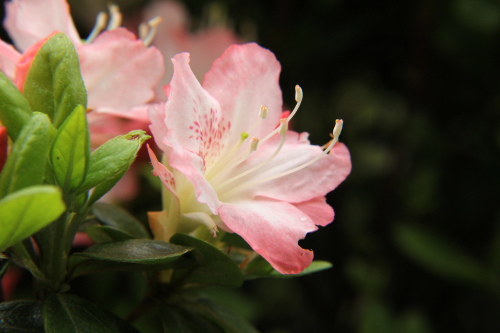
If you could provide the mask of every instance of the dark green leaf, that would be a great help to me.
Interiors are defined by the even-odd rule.
[[[482,285],[487,282],[487,274],[485,269],[471,257],[445,239],[431,232],[423,230],[416,226],[401,224],[395,229],[395,240],[397,244],[403,252],[433,272],[447,278],[469,282]]]
[[[3,259],[0,258],[0,281],[4,275],[7,271],[7,270],[10,265],[10,259],[5,258]]]
[[[91,213],[95,215],[96,219],[100,221],[103,224],[120,230],[131,235],[135,238],[150,238],[149,233],[140,221],[126,211],[114,205],[102,203],[95,203],[91,209]]]
[[[100,243],[116,241],[123,241],[136,238],[131,235],[125,232],[109,226],[92,225],[86,228],[85,231],[90,238],[96,243]]]
[[[180,262],[190,267],[186,269],[175,269],[173,279],[179,281],[184,284],[195,283],[206,285],[217,285],[222,286],[237,287],[241,286],[243,279],[240,269],[235,262],[219,249],[204,241],[184,234],[176,234],[170,239],[170,243],[192,247],[194,250],[182,257]]]
[[[166,242],[142,239],[132,239],[127,241],[103,243],[95,245],[82,252],[73,254],[70,258],[70,269],[73,277],[84,274],[102,271],[121,270],[151,270],[168,268],[168,264],[178,259],[192,249],[189,247],[174,245]]]
[[[27,188],[16,192],[7,196],[0,201],[0,231],[0,252],[12,245],[31,235],[51,222],[61,215],[65,208],[60,190],[54,186],[44,185]]]
[[[161,318],[164,332],[175,333],[197,333],[201,332],[210,333],[223,333],[224,331],[208,320],[183,308],[164,303],[160,306]]]
[[[61,294],[52,294],[44,301],[43,308],[43,312],[45,323],[45,333],[73,333],[99,332],[108,333],[139,333],[136,329],[125,321],[113,314],[104,310],[84,299],[73,295]]]
[[[3,333],[44,333],[44,325],[42,315],[42,307],[41,302],[35,301],[16,301],[12,302],[0,303],[0,331]]]
[[[57,128],[64,122],[66,118],[78,105],[82,105],[85,110],[87,106],[87,95],[84,83],[81,77],[78,56],[70,39],[62,33],[58,33],[44,43],[35,56],[31,65],[24,84],[23,93],[31,106],[32,109],[47,114]]]
[[[21,130],[29,121],[32,113],[29,103],[11,81],[0,71],[0,121],[8,129],[8,134],[14,142],[16,140]]]
[[[51,157],[51,161],[54,171],[55,176],[60,186],[67,192],[74,192],[84,181],[88,170],[90,154],[90,139],[85,110],[79,104],[75,109],[66,119],[61,126],[52,146]]]
[[[244,239],[240,236],[235,233],[230,233],[226,232],[222,237],[221,241],[236,247],[249,250],[253,250],[252,249]]]
[[[97,148],[92,154],[90,158],[90,164],[88,174],[84,183],[79,190],[79,193],[84,192],[96,187],[90,200],[90,204],[98,200],[103,195],[112,188],[125,173],[135,159],[138,152],[142,145],[151,136],[145,135],[144,131],[140,130],[136,130],[114,138]]]
[[[42,114],[34,114],[22,131],[13,146],[12,150],[2,171],[0,181],[0,198],[8,194],[29,186],[42,184],[45,170],[46,157],[49,147],[49,134],[51,125],[46,115]]]
[[[244,319],[226,308],[205,297],[194,298],[186,297],[178,305],[191,313],[192,313],[211,321],[222,329],[226,333],[257,333],[258,331],[249,323]]]
[[[243,270],[243,274],[245,279],[249,279],[262,278],[266,277],[269,278],[289,278],[298,277],[310,274],[331,268],[332,264],[326,261],[313,261],[310,266],[305,269],[301,272],[297,274],[282,274],[275,270],[265,259],[258,255],[256,258],[249,262],[247,266]]]

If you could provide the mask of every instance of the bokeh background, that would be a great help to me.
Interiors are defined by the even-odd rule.
[[[345,123],[341,138],[352,154],[352,174],[327,199],[337,212],[334,222],[305,238],[300,245],[315,250],[315,259],[332,261],[333,269],[296,279],[247,281],[241,290],[210,290],[213,296],[253,322],[260,331],[272,333],[301,332],[401,332],[416,333],[439,332],[500,332],[500,153],[500,0],[378,0],[322,0],[306,1],[260,0],[248,1],[226,0],[215,1],[185,0],[184,4],[191,19],[189,28],[194,32],[216,25],[230,27],[242,40],[255,41],[274,52],[282,66],[281,84],[285,104],[294,106],[294,86],[299,83],[304,91],[304,102],[292,125],[296,131],[309,131],[312,143],[322,145],[328,141],[335,119],[342,118]],[[117,274],[95,274],[76,281],[74,291],[121,315],[126,314],[138,301],[145,285],[141,275]],[[106,9],[107,0],[75,0],[70,2],[73,16],[82,36],[86,36],[92,27],[98,11]],[[146,220],[146,211],[160,208],[159,193],[144,171],[140,196],[125,206],[140,218]],[[115,0],[124,14],[125,22],[133,28],[141,19],[142,9],[152,1],[132,0]],[[155,323],[151,316],[137,323],[144,332],[154,332]],[[26,276],[15,297],[29,297],[29,280]],[[10,40],[2,30],[2,40]]]

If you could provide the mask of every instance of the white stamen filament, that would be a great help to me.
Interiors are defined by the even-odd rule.
[[[227,155],[220,159],[206,172],[205,177],[208,181],[209,180],[218,172],[220,167],[224,165],[239,149],[243,143],[248,137],[248,133],[244,132],[242,132],[240,136],[240,140],[238,142],[231,150]]]
[[[107,18],[108,20],[108,15],[104,12],[100,12],[97,16],[95,25],[86,40],[85,43],[91,43],[106,26]]]
[[[110,19],[107,26],[106,30],[112,30],[120,26],[122,22],[122,14],[120,11],[118,6],[114,4],[109,4],[108,6],[110,14]]]
[[[336,124],[333,131],[334,138],[331,141],[327,149],[321,154],[316,157],[310,161],[303,164],[297,167],[279,174],[262,179],[245,183],[239,186],[234,188],[227,192],[222,195],[220,199],[227,197],[245,189],[268,181],[272,180],[294,173],[307,167],[327,155],[337,142],[343,126],[343,120],[336,120]]]
[[[162,17],[158,16],[148,21],[147,25],[149,29],[145,37],[143,39],[141,36],[141,38],[146,46],[149,46],[152,42],[155,36],[157,29],[158,25],[162,22]]]
[[[286,133],[288,129],[288,120],[285,118],[280,121],[280,126],[277,128],[281,136],[281,140],[279,145],[275,152],[268,158],[264,161],[260,163],[252,168],[245,171],[225,181],[217,186],[220,190],[227,185],[247,175],[261,168],[272,160],[279,152],[282,148],[284,144],[286,136]]]

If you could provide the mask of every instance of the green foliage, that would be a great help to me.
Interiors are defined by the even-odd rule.
[[[290,278],[297,277],[310,274],[331,268],[332,264],[328,262],[324,261],[313,261],[310,266],[305,269],[301,272],[297,274],[282,274],[275,270],[265,259],[259,256],[250,261],[243,269],[243,275],[246,280],[268,277],[266,278]]]
[[[42,304],[38,301],[15,301],[11,302],[0,303],[0,331],[4,333],[44,333],[44,325],[42,315]]]
[[[59,129],[58,133],[54,141],[51,152],[51,161],[58,184],[62,187],[65,193],[72,193],[76,191],[84,181],[88,171],[90,156],[90,138],[86,116],[86,112],[82,106],[78,105],[70,115],[66,119]]]
[[[172,279],[173,283],[183,283],[181,284],[195,283],[203,285],[215,285],[233,287],[237,287],[241,286],[243,279],[242,274],[239,268],[232,259],[219,249],[204,241],[184,234],[176,234],[170,238],[170,243],[191,247],[195,249],[182,257],[178,264],[184,267],[175,270]]]
[[[87,106],[87,95],[84,83],[81,77],[78,56],[70,39],[62,33],[58,33],[45,42],[38,51],[32,62],[25,81],[23,89],[23,94],[30,104],[32,109],[47,114],[50,118],[55,126],[59,128],[66,118],[78,105],[82,105],[85,110]]]
[[[42,114],[34,114],[20,133],[18,138],[15,143],[0,176],[0,198],[8,194],[27,187],[35,185],[41,185],[43,181],[47,153],[49,148],[50,123],[46,115]]]
[[[86,234],[96,243],[101,243],[115,241],[123,241],[136,238],[135,237],[125,232],[115,228],[107,226],[93,225],[86,228],[85,229]]]
[[[44,301],[43,306],[44,325],[46,333],[75,332],[75,333],[82,332],[125,333],[137,333],[138,331],[132,326],[123,320],[116,316],[79,297],[65,294],[53,294]]]
[[[43,186],[35,186],[24,189],[11,194],[0,200],[0,228],[2,232],[0,235],[0,252],[34,233],[54,220],[64,211],[65,207],[59,189],[52,186],[45,185]]]
[[[7,271],[7,270],[10,265],[10,259],[4,258],[5,259],[0,259],[0,281],[4,275]]]
[[[9,135],[13,141],[15,141],[22,129],[29,121],[32,113],[29,103],[4,73],[0,72],[0,120],[7,129]]]
[[[124,210],[116,206],[104,203],[95,203],[91,209],[91,213],[104,225],[115,228],[124,232],[135,238],[150,238],[149,233],[141,222]]]
[[[70,268],[73,277],[80,275],[102,271],[124,270],[123,271],[162,269],[168,268],[168,264],[178,259],[192,249],[190,247],[174,245],[166,242],[143,239],[132,239],[130,240],[120,241],[97,244],[82,252],[73,254],[70,258]]]

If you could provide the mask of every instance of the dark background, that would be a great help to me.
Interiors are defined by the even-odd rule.
[[[498,204],[500,196],[500,47],[500,1],[488,0],[400,1],[346,0],[290,1],[205,1],[185,0],[192,18],[193,31],[203,27],[209,8],[222,10],[237,32],[271,50],[282,64],[281,84],[285,104],[293,105],[294,84],[300,84],[304,91],[304,102],[293,123],[294,130],[309,132],[312,143],[321,145],[327,142],[336,117],[345,120],[341,139],[351,151],[353,169],[347,180],[328,196],[328,201],[336,210],[334,223],[308,236],[300,245],[315,250],[315,259],[332,261],[333,269],[301,278],[282,280],[261,280],[246,282],[242,291],[213,290],[214,296],[248,318],[263,332],[412,332],[500,332],[500,218]],[[93,283],[95,290],[84,295],[121,314],[126,312],[129,299],[140,295],[140,276],[95,275],[80,281],[77,290]],[[97,9],[104,9],[106,1],[76,1],[70,1],[75,19],[83,37],[88,33],[88,20],[93,24]],[[131,203],[133,212],[144,220],[146,211],[161,206],[158,194],[144,179],[141,197]],[[117,1],[126,17],[136,17],[145,1]],[[121,302],[106,302],[105,291]],[[116,277],[123,282],[119,286],[113,282]]]

